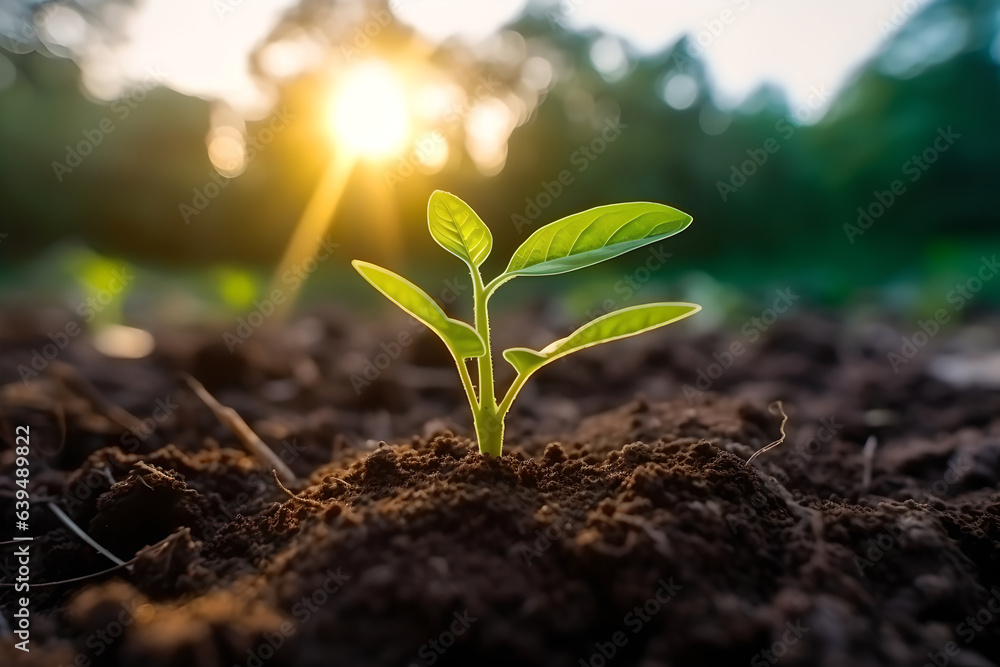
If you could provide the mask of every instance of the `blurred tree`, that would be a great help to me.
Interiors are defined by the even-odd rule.
[[[12,40],[10,12],[0,15],[14,78],[0,93],[0,195],[5,223],[20,260],[72,234],[105,251],[167,263],[274,262],[335,150],[322,138],[322,94],[345,68],[370,54],[429,66],[447,73],[464,92],[441,129],[453,150],[442,170],[429,176],[414,167],[412,151],[387,166],[358,167],[332,227],[347,257],[365,252],[372,240],[368,218],[390,211],[404,221],[402,244],[416,254],[429,246],[422,220],[427,196],[435,187],[459,192],[493,226],[498,257],[509,253],[532,229],[567,213],[610,201],[641,199],[666,201],[692,213],[699,222],[671,245],[673,271],[697,268],[732,281],[781,281],[794,272],[821,294],[840,298],[860,284],[873,284],[967,260],[1000,238],[990,197],[1000,149],[997,20],[1000,4],[995,0],[944,0],[931,4],[889,40],[883,52],[862,70],[820,121],[803,124],[776,89],[763,88],[735,110],[718,109],[702,66],[682,42],[652,57],[630,56],[625,76],[602,76],[589,55],[599,32],[568,32],[535,7],[488,47],[473,49],[453,40],[434,47],[389,17],[386,3],[334,3],[306,0],[295,6],[253,56],[255,75],[279,92],[275,115],[293,119],[234,179],[222,178],[205,154],[211,104],[167,90],[143,91],[150,98],[129,108],[130,94],[108,105],[92,103],[80,92],[75,65]],[[503,171],[485,177],[467,150],[470,106],[488,97],[501,100],[515,111]],[[291,72],[275,69],[267,48],[297,39],[319,46],[325,57]],[[663,100],[664,86],[679,75],[691,103],[678,111]],[[76,167],[66,168],[107,120],[114,126]],[[272,118],[246,125],[246,136],[253,138]],[[485,96],[475,91],[485,76],[498,82]],[[541,58],[550,66],[549,79],[538,84]],[[13,6],[39,11],[27,1]]]

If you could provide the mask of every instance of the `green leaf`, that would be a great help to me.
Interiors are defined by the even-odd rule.
[[[492,236],[490,230],[470,206],[453,194],[438,190],[431,195],[428,205],[428,224],[431,235],[438,244],[467,263],[472,268],[479,267],[488,256],[492,248]]]
[[[466,323],[448,317],[432,298],[411,282],[392,272],[376,265],[355,259],[352,264],[361,276],[390,300],[439,335],[457,359],[482,356],[485,352],[485,344],[477,332]]]
[[[630,202],[597,207],[558,220],[535,231],[515,252],[505,272],[499,279],[506,279],[521,275],[552,275],[590,266],[678,233],[686,228],[692,221],[691,216],[666,205],[646,202]]]
[[[557,340],[538,352],[527,348],[511,348],[504,351],[503,356],[515,369],[519,375],[529,375],[546,364],[576,351],[603,343],[639,334],[680,320],[701,310],[701,306],[689,303],[654,303],[625,308],[602,316],[581,327],[567,337]]]

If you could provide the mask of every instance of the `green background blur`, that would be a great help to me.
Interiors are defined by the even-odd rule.
[[[484,177],[458,149],[433,176],[417,172],[387,186],[387,175],[406,168],[396,160],[357,166],[330,226],[330,236],[340,247],[311,277],[303,302],[334,300],[352,305],[376,300],[348,266],[354,256],[384,262],[429,286],[461,274],[462,264],[433,245],[425,229],[426,199],[435,188],[452,191],[470,203],[494,231],[495,245],[485,273],[500,271],[517,244],[539,225],[593,205],[630,200],[663,201],[694,215],[694,226],[662,246],[671,255],[662,269],[634,274],[649,255],[641,250],[595,270],[521,285],[504,302],[528,295],[563,294],[580,312],[597,307],[605,297],[632,301],[620,281],[637,281],[636,302],[662,297],[718,303],[790,287],[816,304],[845,308],[867,303],[903,314],[926,313],[944,305],[949,289],[975,275],[983,259],[1000,250],[1000,228],[995,201],[1000,153],[1000,1],[952,0],[926,4],[844,88],[817,122],[807,109],[789,109],[778,88],[763,87],[736,110],[715,109],[703,65],[683,41],[654,56],[629,58],[627,74],[613,80],[597,71],[587,53],[598,32],[571,33],[535,8],[507,27],[560,62],[558,74],[529,119],[511,132],[504,170]],[[215,317],[249,308],[266,282],[336,147],[318,140],[317,71],[275,83],[280,103],[294,119],[247,166],[244,173],[230,180],[217,176],[205,150],[212,103],[159,87],[110,103],[92,101],[82,90],[77,63],[7,37],[0,64],[7,82],[0,95],[0,291],[6,304],[64,303],[71,306],[121,264],[138,274],[118,315],[126,319]],[[502,65],[476,60],[462,46],[446,42],[421,55],[457,72],[471,90],[483,75],[508,76]],[[697,99],[683,111],[666,105],[660,93],[664,81],[680,72],[699,82]],[[114,125],[76,169],[60,175],[53,162],[68,163],[68,152],[109,117]],[[388,53],[410,48],[415,38],[404,26],[392,26],[375,37],[375,48]],[[210,182],[225,183],[208,205],[185,222],[183,211]],[[1000,297],[1000,279],[987,282],[970,310],[993,308]],[[313,22],[316,3],[304,2],[284,19],[281,29]],[[943,15],[965,26],[959,38],[940,39]],[[609,118],[628,126],[607,142],[596,142]],[[9,2],[4,11],[29,15],[39,7]],[[248,136],[267,126],[268,118],[247,123]],[[372,224],[391,210],[394,228]],[[602,150],[594,159],[581,158],[583,146]],[[705,132],[705,118],[714,119],[721,131]],[[404,250],[395,257],[385,257],[384,244]],[[393,243],[378,237],[395,228]]]

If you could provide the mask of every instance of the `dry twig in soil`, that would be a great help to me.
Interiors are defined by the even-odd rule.
[[[235,410],[218,402],[205,388],[202,384],[189,375],[185,374],[184,378],[193,391],[213,412],[219,420],[231,430],[244,445],[248,451],[264,464],[274,470],[281,481],[286,485],[297,483],[297,478],[287,465],[264,443]]]

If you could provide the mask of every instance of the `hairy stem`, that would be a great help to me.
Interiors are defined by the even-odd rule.
[[[474,416],[477,413],[479,404],[473,383],[470,376],[466,360],[453,353],[458,369],[460,377]]]
[[[472,271],[474,290],[474,310],[475,328],[485,344],[485,352],[478,360],[479,398],[478,408],[474,409],[475,425],[480,452],[499,457],[502,451],[503,429],[502,415],[499,415],[495,392],[489,322],[488,317],[487,300],[488,296],[478,271]]]
[[[479,406],[482,411],[489,410],[494,413],[497,409],[495,394],[490,334],[486,298],[481,278],[476,271],[473,275],[475,304],[474,309],[475,328],[485,344],[485,354],[478,358],[479,386],[480,399]]]

